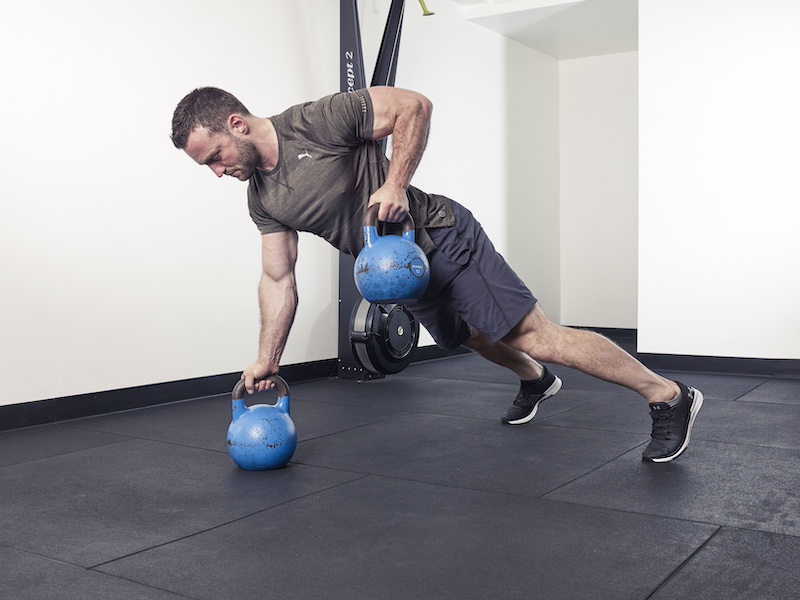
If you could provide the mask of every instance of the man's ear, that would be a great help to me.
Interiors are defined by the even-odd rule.
[[[235,113],[228,116],[227,122],[229,129],[233,132],[237,132],[241,134],[247,134],[249,130],[249,126],[245,120],[241,115]]]

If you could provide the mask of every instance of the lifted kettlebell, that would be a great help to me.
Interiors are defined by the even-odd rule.
[[[227,445],[229,454],[235,463],[244,470],[267,470],[283,468],[289,461],[295,451],[297,439],[295,426],[289,414],[290,408],[289,386],[281,376],[274,375],[267,378],[277,385],[279,397],[275,405],[259,404],[248,407],[244,404],[245,386],[243,379],[237,382],[232,393],[232,420],[227,431]]]
[[[403,223],[402,235],[379,235],[377,229],[377,217],[379,204],[374,204],[366,209],[363,229],[364,247],[358,255],[354,265],[354,276],[356,285],[360,293],[367,301],[375,303],[399,303],[405,300],[419,299],[425,291],[430,279],[430,266],[426,255],[415,242],[415,231],[413,218],[408,213]]]

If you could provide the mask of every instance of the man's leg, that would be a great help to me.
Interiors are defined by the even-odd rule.
[[[517,425],[526,423],[534,418],[541,402],[555,395],[561,389],[562,381],[546,368],[525,353],[510,347],[502,341],[492,342],[489,338],[474,329],[469,338],[462,345],[478,354],[489,361],[509,369],[520,378],[520,388],[512,406],[502,415],[501,420],[504,424]]]
[[[538,360],[563,365],[636,391],[650,403],[668,402],[674,399],[680,392],[679,386],[674,382],[654,373],[610,340],[596,333],[557,325],[548,319],[538,304],[502,339],[506,344]]]
[[[654,462],[668,462],[680,456],[688,445],[694,421],[703,403],[703,395],[697,390],[657,375],[611,341],[596,333],[559,326],[548,320],[538,304],[503,338],[504,342],[536,359],[571,367],[604,380],[624,386],[637,392],[649,402],[653,423],[651,441],[642,454],[642,459]]]
[[[522,380],[536,380],[542,377],[544,367],[524,352],[512,348],[501,341],[493,342],[487,337],[477,331],[473,331],[469,339],[462,343],[464,347],[478,354],[489,361],[509,369],[513,372]]]

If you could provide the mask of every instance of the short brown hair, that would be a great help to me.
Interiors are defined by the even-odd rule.
[[[227,120],[230,115],[236,113],[246,116],[250,116],[248,109],[233,95],[223,90],[213,87],[203,87],[194,90],[182,99],[175,109],[172,121],[172,131],[171,138],[176,148],[185,149],[189,134],[198,127],[204,127],[218,133],[227,133]]]

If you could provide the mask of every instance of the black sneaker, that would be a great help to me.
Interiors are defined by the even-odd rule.
[[[542,380],[534,383],[521,383],[520,390],[513,404],[500,419],[504,424],[515,425],[527,423],[533,419],[541,402],[557,393],[562,388],[562,381],[545,367]],[[543,389],[545,391],[533,391]]]
[[[681,397],[679,403],[672,408],[666,403],[655,403],[650,405],[651,415],[653,422],[651,441],[642,453],[642,460],[657,462],[667,462],[679,457],[689,444],[692,426],[703,404],[703,396],[700,391],[686,386],[680,382],[676,382],[681,390]]]

